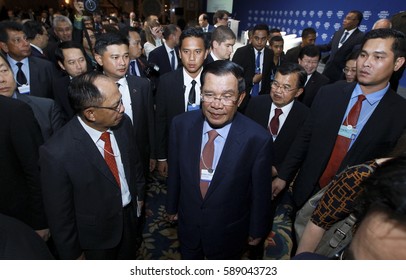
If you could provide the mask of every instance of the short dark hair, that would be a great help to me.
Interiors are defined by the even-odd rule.
[[[56,60],[62,63],[63,65],[64,60],[63,49],[69,49],[73,48],[76,49],[80,49],[84,57],[86,57],[86,54],[82,44],[79,43],[75,41],[65,41],[59,43],[57,48],[55,50],[55,54]]]
[[[0,22],[0,42],[2,42],[7,43],[9,39],[7,30],[8,31],[20,31],[24,32],[23,25],[17,22],[11,21],[2,21],[4,22]]]
[[[310,27],[308,28],[303,29],[301,37],[304,38],[305,38],[309,35],[314,35],[312,34],[316,35],[317,34],[315,29]]]
[[[236,39],[236,36],[232,30],[227,26],[220,26],[216,28],[215,29],[212,33],[211,38],[211,47],[214,40],[215,41],[219,43],[226,42],[224,41],[229,40]]]
[[[95,71],[89,71],[91,72],[84,73],[78,76],[73,78],[68,88],[68,95],[70,104],[75,112],[76,113],[80,113],[87,108],[101,104],[105,99],[101,93],[98,89],[94,84],[95,80],[99,78],[110,79],[102,73]]]
[[[357,10],[352,10],[348,13],[354,13],[356,15],[358,22],[358,26],[360,25],[363,19],[363,13]]]
[[[163,36],[165,40],[168,40],[169,36],[176,33],[178,26],[174,24],[171,24],[164,26],[163,32]]]
[[[202,16],[203,21],[204,20],[208,20],[208,17],[206,13],[203,13],[198,17]]]
[[[298,88],[304,88],[307,78],[307,73],[305,69],[300,65],[296,63],[286,62],[277,68],[276,73],[280,73],[281,75],[296,74],[297,74],[298,78],[297,85]]]
[[[309,57],[314,57],[318,56],[320,61],[321,55],[320,48],[315,45],[308,45],[300,49],[298,58],[302,60],[305,55]]]
[[[269,29],[268,25],[264,24],[258,24],[254,26],[253,31],[253,35],[255,32],[255,31],[259,30],[263,30],[267,32],[267,35],[269,35]]]
[[[277,28],[273,28],[269,30],[269,33],[280,33],[281,31],[281,30]]]
[[[193,37],[200,38],[203,40],[205,49],[208,49],[208,44],[206,39],[204,33],[201,28],[198,28],[192,27],[187,29],[186,29],[183,31],[182,32],[179,41],[179,48],[182,48],[183,40],[186,38]]]
[[[127,38],[128,40],[130,35],[130,32],[137,32],[139,35],[139,30],[137,28],[130,26],[125,26],[122,28],[120,28],[119,32],[122,36]]]
[[[128,46],[129,44],[127,37],[121,35],[117,29],[117,32],[109,32],[101,34],[97,39],[95,45],[94,50],[97,54],[101,55],[106,51],[107,47],[107,46],[114,45],[122,45],[124,44]]]
[[[26,21],[23,25],[23,28],[24,32],[29,40],[33,40],[36,36],[37,34],[42,35],[43,35],[44,31],[43,29],[43,25],[37,21],[29,20],[30,21]]]
[[[203,70],[201,76],[201,84],[202,88],[204,86],[205,78],[208,73],[218,76],[223,76],[227,74],[231,74],[238,79],[238,89],[239,93],[241,93],[245,91],[244,71],[242,67],[235,63],[227,60],[217,60],[206,65]]]
[[[360,51],[358,48],[357,50],[353,50],[352,52],[347,55],[345,60],[346,62],[350,60],[357,60],[357,59],[359,55]]]
[[[271,46],[274,42],[284,42],[284,40],[282,36],[280,36],[276,35],[278,36],[273,36],[270,40],[269,44],[270,43]]]
[[[376,30],[372,30],[365,34],[362,44],[361,49],[362,50],[366,42],[371,39],[384,39],[393,38],[394,40],[393,44],[392,45],[392,50],[394,54],[394,58],[395,60],[400,57],[405,57],[406,55],[406,35],[401,32],[394,29],[374,29]]]

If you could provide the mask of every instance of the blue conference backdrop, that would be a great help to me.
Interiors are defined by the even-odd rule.
[[[405,0],[342,0],[324,1],[316,0],[312,1],[294,0],[258,0],[254,1],[240,0],[234,0],[232,15],[235,19],[240,20],[239,27],[239,35],[244,30],[248,30],[258,23],[265,23],[271,28],[278,28],[284,31],[288,34],[295,34],[300,37],[304,28],[311,27],[315,29],[317,33],[316,44],[321,44],[328,43],[335,32],[341,28],[343,20],[350,10],[359,10],[363,13],[364,18],[360,26],[361,31],[366,32],[370,30],[376,20],[383,18],[390,18],[397,13],[406,9]],[[406,86],[405,76],[402,78],[401,85]]]

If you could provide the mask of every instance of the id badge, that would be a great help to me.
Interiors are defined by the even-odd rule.
[[[356,134],[357,134],[357,129],[350,125],[341,125],[340,129],[338,134],[346,138],[353,139],[354,139]]]
[[[188,104],[187,109],[187,111],[192,111],[200,109],[198,108],[200,107],[196,104]]]
[[[22,94],[29,94],[30,92],[30,86],[28,85],[23,85],[19,87],[18,86],[19,93]]]
[[[210,173],[209,170],[205,169],[202,169],[201,172],[201,176],[200,180],[203,181],[208,182],[210,183],[214,175],[214,173],[212,169]]]

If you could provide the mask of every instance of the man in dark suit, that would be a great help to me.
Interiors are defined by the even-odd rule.
[[[358,11],[350,11],[346,16],[343,21],[343,28],[334,33],[332,40],[327,44],[318,46],[322,52],[330,52],[329,57],[326,63],[323,73],[326,77],[330,79],[330,82],[334,82],[339,80],[342,78],[343,74],[342,70],[345,66],[346,58],[353,50],[354,46],[361,44],[364,34],[358,28],[363,18],[362,12]]]
[[[30,56],[31,52],[30,45],[23,30],[23,26],[16,22],[0,22],[0,45],[3,51],[7,54],[7,58],[10,63],[14,73],[20,93],[30,94],[35,96],[53,98],[52,91],[52,81],[57,72],[54,65],[49,61],[36,57]]]
[[[8,61],[1,52],[0,55],[0,65],[4,71],[2,77],[2,86],[0,91],[0,95],[21,100],[29,105],[33,111],[34,115],[40,126],[43,138],[45,141],[64,124],[59,107],[52,99],[37,97],[24,94],[20,94],[17,89],[17,85],[10,65]]]
[[[270,181],[271,155],[272,141],[268,133],[256,123],[237,112],[237,108],[244,98],[244,82],[242,68],[230,61],[220,60],[207,65],[202,74],[202,109],[186,113],[174,118],[170,133],[168,191],[167,211],[170,220],[178,220],[179,224],[178,233],[182,259],[240,259],[247,245],[257,245],[269,231],[271,198]]]
[[[213,32],[211,38],[210,48],[210,52],[207,57],[204,64],[206,65],[211,62],[218,60],[229,60],[233,51],[233,47],[236,41],[236,37],[233,31],[227,26],[218,26]]]
[[[179,27],[173,24],[169,24],[164,27],[163,35],[165,40],[161,46],[156,48],[149,53],[148,62],[157,65],[159,68],[159,75],[161,76],[166,73],[172,71],[176,70],[181,64],[179,58],[179,51],[178,47],[179,43],[179,38],[181,34],[181,31]]]
[[[240,65],[244,70],[244,77],[246,84],[246,95],[239,109],[244,111],[251,96],[255,96],[261,94],[269,94],[270,90],[271,74],[272,68],[274,67],[273,60],[273,53],[270,49],[265,47],[266,45],[269,34],[269,29],[267,25],[259,24],[253,28],[252,43],[240,48],[238,48],[233,56],[233,61]]]
[[[136,28],[128,26],[120,30],[121,34],[127,38],[129,42],[129,53],[130,65],[127,72],[128,75],[134,75],[140,77],[147,78],[151,78],[151,76],[147,74],[147,69],[148,63],[145,57],[142,53],[142,47],[140,34],[138,33]]]
[[[265,128],[271,134],[273,139],[272,170],[272,177],[278,176],[278,170],[298,132],[302,126],[309,113],[309,108],[296,100],[303,92],[304,85],[306,80],[306,72],[302,67],[295,63],[286,62],[277,69],[271,88],[270,95],[261,95],[250,99],[245,115],[251,118]],[[250,249],[250,258],[258,259],[262,259],[263,253],[263,242],[257,246]],[[280,202],[284,196],[284,192],[273,201],[271,208],[271,216],[273,217]]]
[[[38,162],[38,151],[39,147],[43,142],[40,129],[31,109],[28,105],[23,102],[4,96],[0,96],[0,117],[2,121],[0,123],[0,153],[1,157],[0,164],[0,213],[13,217],[23,222],[28,225],[33,229],[46,241],[49,236],[49,232],[44,210],[41,189],[40,176]],[[3,82],[4,71],[1,71],[0,78]]]
[[[309,45],[302,48],[299,54],[298,60],[300,65],[306,70],[307,74],[307,79],[305,84],[304,93],[297,99],[310,108],[316,95],[319,91],[320,87],[329,83],[329,79],[324,75],[317,72],[317,68],[321,57],[319,48],[314,45]]]
[[[397,31],[388,29],[377,29],[367,33],[361,48],[361,52],[357,60],[357,73],[358,83],[338,84],[327,85],[322,87],[314,100],[310,114],[296,138],[278,172],[278,177],[272,183],[273,195],[277,195],[285,187],[287,183],[292,181],[299,169],[293,188],[293,197],[297,207],[301,207],[309,197],[327,184],[343,168],[387,155],[391,151],[406,128],[406,101],[389,88],[389,80],[393,72],[398,70],[405,63],[406,47],[406,40],[405,35]]]
[[[23,26],[27,39],[30,43],[31,47],[31,56],[39,57],[40,58],[48,60],[46,53],[45,55],[44,50],[45,49],[48,43],[49,37],[48,33],[44,26],[40,23],[39,22],[30,20],[30,21],[25,22]]]
[[[206,33],[210,33],[214,31],[215,30],[214,26],[209,24],[208,19],[208,18],[207,14],[204,13],[199,15],[198,20],[199,25],[202,29],[202,31]]]
[[[64,75],[58,77],[54,79],[52,85],[54,98],[56,102],[62,111],[64,121],[67,122],[75,115],[73,109],[70,104],[68,97],[68,88],[72,78],[73,78],[88,71],[91,66],[86,60],[86,56],[85,51],[82,45],[76,42],[72,41],[68,41],[64,42],[61,42],[55,52],[55,56],[59,67]]]
[[[316,36],[316,30],[313,28],[304,28],[302,32],[301,38],[302,42],[297,46],[290,49],[286,52],[285,61],[293,63],[298,63],[299,54],[302,48],[309,45],[313,45],[315,44]]]
[[[207,56],[207,48],[204,38],[204,34],[199,28],[191,28],[182,32],[180,39],[180,56],[183,66],[175,71],[170,72],[161,77],[157,91],[156,98],[156,113],[155,120],[157,157],[158,161],[157,166],[160,176],[167,177],[168,165],[167,166],[168,146],[168,142],[169,130],[172,120],[175,116],[185,112],[199,109],[200,105],[200,77],[204,62]]]
[[[272,175],[277,177],[277,172],[298,132],[302,126],[309,112],[309,108],[296,100],[303,92],[307,74],[304,69],[297,64],[287,62],[278,68],[273,82],[271,88],[270,94],[253,97],[249,103],[245,115],[258,123],[271,133],[274,141],[274,153],[272,159]],[[280,122],[276,130],[272,131],[271,127],[271,122],[274,117]],[[280,109],[281,113],[276,113],[275,109]]]
[[[137,211],[137,200],[143,200],[145,183],[137,146],[134,137],[131,122],[125,114],[121,95],[114,81],[102,74],[93,71],[81,75],[73,79],[69,89],[69,97],[77,115],[46,143],[40,149],[40,160],[42,187],[45,209],[58,254],[61,259],[135,259],[137,248],[136,238],[137,226],[135,218]]]
[[[142,148],[140,154],[146,175],[151,171],[155,169],[156,158],[155,153],[155,148],[153,98],[149,81],[146,79],[131,75],[126,75],[129,65],[129,54],[128,39],[116,33],[104,33],[97,39],[95,47],[95,58],[97,62],[102,68],[105,75],[113,79],[116,83],[122,96],[125,112],[130,118],[133,124],[137,145]]]

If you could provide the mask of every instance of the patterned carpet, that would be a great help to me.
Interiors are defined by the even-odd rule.
[[[146,203],[145,216],[145,222],[143,230],[143,241],[140,248],[139,255],[139,259],[150,260],[175,260],[180,259],[179,244],[177,237],[177,230],[176,225],[169,222],[166,218],[165,213],[166,185],[162,183],[154,177],[147,186],[145,202]],[[274,219],[273,230],[268,236],[265,242],[263,259],[289,259],[293,244],[291,236],[292,230],[292,223],[290,217],[292,210],[288,196],[286,197],[278,208]]]

